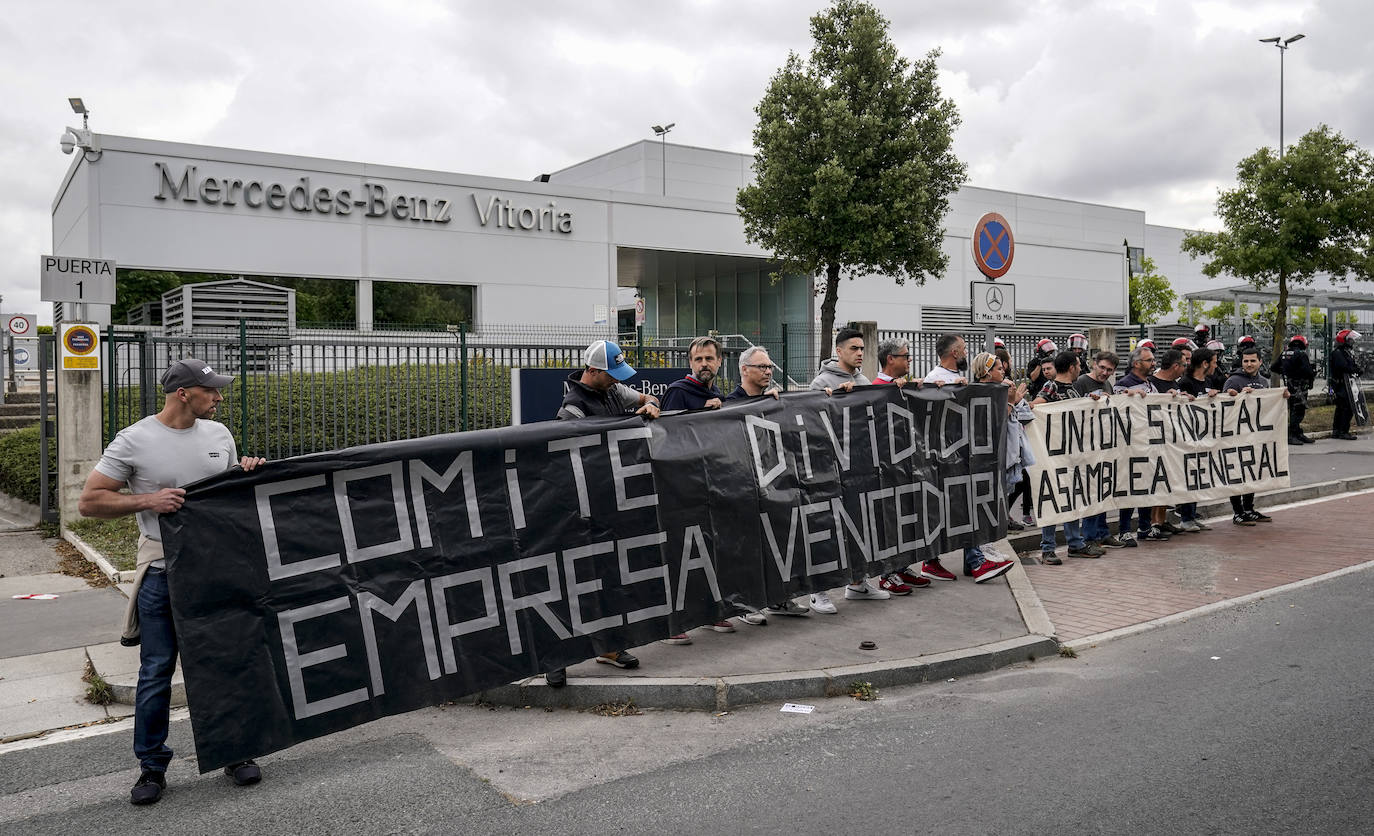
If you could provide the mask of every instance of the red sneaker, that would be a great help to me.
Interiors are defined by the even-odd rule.
[[[922,564],[920,573],[923,577],[931,580],[952,581],[957,580],[956,576],[943,567],[938,559],[928,560]]]
[[[914,588],[926,588],[930,587],[931,583],[930,579],[922,576],[918,573],[912,573],[909,571],[896,572],[896,576],[904,583]]]
[[[902,582],[896,574],[890,574],[881,578],[878,584],[879,588],[888,592],[892,595],[903,596],[912,594],[913,588]]]
[[[1009,571],[1012,567],[1012,561],[998,561],[987,559],[971,572],[975,583],[983,583],[999,577]]]

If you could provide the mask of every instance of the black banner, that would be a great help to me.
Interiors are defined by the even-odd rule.
[[[989,386],[907,389],[878,385],[835,394],[797,393],[647,421],[635,416],[552,422],[373,445],[273,462],[251,473],[235,471],[192,485],[183,508],[160,522],[200,768],[207,771],[387,715],[413,710],[664,637],[791,597],[890,571],[922,559],[1003,537],[1006,517],[1000,464],[1005,443],[1005,388]]]

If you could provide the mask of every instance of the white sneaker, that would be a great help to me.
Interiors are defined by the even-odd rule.
[[[824,614],[835,614],[837,610],[826,591],[810,595],[810,606],[812,611]]]
[[[767,625],[767,618],[763,612],[756,611],[752,611],[739,616],[740,619],[743,623],[756,626]]]
[[[845,598],[851,600],[883,600],[888,599],[892,596],[888,591],[875,587],[866,579],[858,589],[852,586],[846,586],[845,591]]]

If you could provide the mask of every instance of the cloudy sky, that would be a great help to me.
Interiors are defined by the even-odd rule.
[[[78,124],[66,98],[81,95],[92,112],[91,129],[103,133],[526,179],[650,136],[650,124],[675,121],[674,142],[749,152],[756,102],[789,51],[809,52],[808,19],[825,0],[587,0],[580,2],[461,0],[278,2],[40,2],[17,0],[0,22],[0,270],[0,310],[52,313],[38,298],[38,255],[50,251],[50,205],[70,160],[57,148],[64,126]],[[1231,184],[1238,159],[1278,140],[1279,51],[1258,38],[1306,33],[1286,54],[1286,140],[1322,123],[1373,149],[1374,5],[1365,0],[878,0],[902,54],[915,58],[938,46],[943,92],[956,101],[962,117],[955,150],[969,165],[972,185],[1144,209],[1151,224],[1210,228],[1217,187]]]

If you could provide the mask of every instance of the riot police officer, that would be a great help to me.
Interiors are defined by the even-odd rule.
[[[1316,373],[1307,351],[1308,339],[1299,333],[1289,340],[1287,348],[1270,367],[1270,373],[1282,376],[1284,384],[1290,393],[1288,401],[1289,417],[1288,438],[1290,445],[1297,445],[1315,443],[1303,431],[1301,426],[1307,407],[1308,393],[1315,379]]]
[[[1361,337],[1360,332],[1345,328],[1336,335],[1336,347],[1330,358],[1330,385],[1333,391],[1335,400],[1335,411],[1333,416],[1332,439],[1355,440],[1356,436],[1350,432],[1350,423],[1355,410],[1354,395],[1358,388],[1354,383],[1363,372],[1354,355],[1353,346]]]

